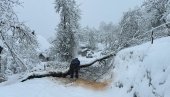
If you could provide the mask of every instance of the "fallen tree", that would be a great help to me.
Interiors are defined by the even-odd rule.
[[[83,64],[79,67],[82,68],[88,67],[96,63],[97,62],[99,62],[109,58],[116,55],[115,52],[110,54],[109,54],[102,57],[98,58],[91,62],[86,64]]]
[[[58,72],[54,71],[43,73],[45,74],[33,73],[27,77],[22,80],[21,82],[25,82],[24,81],[36,78],[49,77],[61,77],[65,78],[68,74],[69,76],[69,71],[71,70],[68,70],[64,72]],[[116,55],[115,53],[116,52],[112,53],[109,54],[96,59],[93,61],[89,63],[83,64],[80,65],[80,69],[83,68],[85,68],[91,66],[97,62],[99,62],[109,58]]]

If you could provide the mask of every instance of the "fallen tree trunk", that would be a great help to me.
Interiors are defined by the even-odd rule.
[[[80,68],[83,68],[88,67],[92,65],[97,62],[104,60],[116,55],[115,53],[111,53],[111,54],[106,55],[102,57],[98,58],[95,60],[89,63],[80,65]]]
[[[50,77],[64,77],[64,75],[67,75],[68,71],[64,72],[65,73],[52,71],[50,72],[48,72],[44,74],[40,74],[36,73],[38,74],[34,73],[30,75],[26,78],[21,81],[21,82],[25,82],[24,81],[36,78]]]
[[[68,70],[64,72],[56,72],[54,71],[48,72],[44,74],[40,74],[36,73],[38,74],[34,73],[32,74],[27,77],[20,82],[24,82],[24,81],[36,78],[49,77],[64,77],[65,78],[68,74],[69,76],[69,70]],[[104,56],[100,58],[98,58],[95,60],[89,63],[80,65],[80,69],[83,68],[85,68],[91,66],[95,63],[106,59],[116,55],[115,53],[111,53],[111,54]]]

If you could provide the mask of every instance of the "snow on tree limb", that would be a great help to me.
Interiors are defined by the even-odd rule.
[[[116,55],[115,52],[113,52],[109,54],[96,59],[95,60],[91,62],[86,64],[83,64],[79,67],[82,68],[83,68],[91,66],[95,63],[103,60],[111,57]]]
[[[32,79],[36,78],[51,77],[64,77],[65,78],[68,74],[69,76],[69,70],[68,70],[64,72],[63,72],[49,71],[51,72],[41,73],[34,73],[30,75],[21,81],[22,82]],[[113,52],[109,54],[96,59],[96,60],[93,61],[89,63],[80,65],[80,68],[85,68],[91,66],[95,63],[103,60],[111,57],[116,55],[115,52]]]
[[[53,77],[63,77],[63,74],[65,73],[52,71],[51,72],[41,73],[33,73],[28,76],[29,77],[24,78],[21,82],[22,82],[32,79],[37,78],[50,77],[50,76]]]
[[[17,59],[22,63],[21,68],[22,66],[23,71],[27,70],[27,68],[25,64],[23,62],[17,55],[11,48],[6,41],[4,37],[0,31],[2,39],[4,43],[7,47],[11,53],[12,56],[15,61],[17,62],[16,59]]]

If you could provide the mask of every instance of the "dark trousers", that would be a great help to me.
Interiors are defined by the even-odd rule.
[[[70,78],[75,78],[73,77],[78,78],[79,77],[78,73],[79,75],[79,69],[70,69]]]

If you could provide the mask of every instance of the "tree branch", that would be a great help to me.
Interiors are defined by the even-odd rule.
[[[17,64],[16,58],[20,61],[22,65],[21,65],[24,72],[27,68],[26,66],[17,55],[10,47],[5,40],[5,38],[2,34],[2,32],[0,32],[2,39],[4,43],[7,47],[11,54],[13,58],[16,62]],[[18,65],[19,65],[19,64],[18,63]]]
[[[36,78],[49,77],[49,76],[56,77],[64,77],[65,78],[68,74],[69,76],[69,70],[68,70],[64,72],[55,72],[55,71],[44,73],[45,74],[34,73],[30,75],[21,81],[21,82],[25,82],[24,81]],[[98,58],[95,60],[91,62],[86,64],[80,65],[80,68],[85,68],[91,66],[95,63],[99,61],[101,61],[105,59],[109,58],[116,55],[115,52],[113,53],[111,53],[100,58]]]
[[[116,55],[115,52],[113,52],[109,54],[102,57],[98,58],[95,60],[89,63],[80,65],[80,68],[83,68],[91,66],[95,63],[109,58]]]

